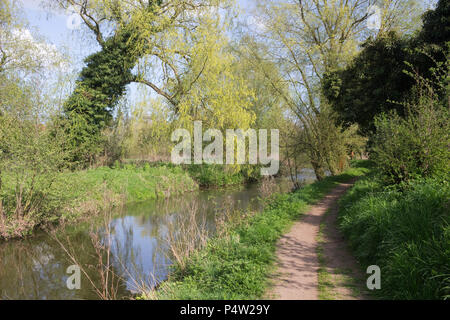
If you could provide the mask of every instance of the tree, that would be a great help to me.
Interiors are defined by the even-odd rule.
[[[409,45],[408,40],[401,39],[393,32],[374,40],[370,39],[363,44],[361,53],[344,69],[326,74],[322,82],[324,94],[338,113],[341,119],[347,126],[356,123],[360,126],[362,133],[367,134],[374,130],[373,119],[377,114],[390,110],[396,110],[401,114],[403,108],[394,102],[403,100],[403,96],[412,86],[415,81],[402,71],[406,68],[404,61],[409,59],[408,49]]]
[[[345,68],[328,72],[322,81],[323,92],[346,125],[355,123],[359,124],[363,133],[368,134],[374,131],[374,116],[390,110],[396,111],[400,116],[404,115],[404,108],[398,103],[406,99],[415,83],[414,78],[410,76],[409,72],[417,73],[426,78],[434,78],[433,69],[438,65],[444,63],[448,60],[446,42],[449,38],[448,16],[449,4],[445,1],[439,1],[435,10],[428,11],[424,15],[424,25],[417,35],[410,37],[400,36],[394,32],[383,34],[374,39],[370,38],[362,46],[362,50],[354,60]],[[445,92],[438,92],[439,97],[443,98]]]
[[[224,29],[225,24],[218,13],[219,6],[227,1],[212,0],[208,1],[185,0],[167,1],[133,1],[127,2],[100,0],[59,0],[60,5],[65,9],[70,5],[76,8],[87,28],[93,32],[101,50],[86,59],[87,65],[82,71],[74,93],[65,104],[67,118],[82,116],[86,121],[70,121],[71,125],[80,123],[81,127],[69,127],[73,132],[73,144],[75,148],[91,136],[93,146],[97,145],[97,137],[103,128],[111,122],[113,111],[118,100],[124,93],[126,85],[133,82],[145,85],[165,99],[172,109],[179,121],[184,120],[185,124],[194,119],[207,121],[209,126],[248,127],[253,117],[246,110],[248,98],[251,94],[242,78],[235,77],[232,70],[233,56],[225,50],[227,41]],[[95,153],[89,147],[86,154],[74,154],[74,160],[84,162],[91,160]],[[105,36],[105,32],[112,35]]]
[[[368,17],[367,8],[372,2],[355,0],[342,2],[315,0],[281,2],[268,2],[260,6],[261,20],[265,22],[265,28],[260,37],[262,41],[268,42],[271,49],[267,56],[260,59],[271,59],[281,66],[281,76],[277,77],[266,70],[262,70],[275,91],[285,101],[296,121],[299,132],[297,144],[305,148],[318,179],[322,179],[325,175],[325,170],[330,162],[328,153],[323,152],[322,144],[331,140],[326,136],[329,132],[322,130],[320,116],[326,102],[320,91],[320,83],[324,74],[346,64],[356,54],[359,37],[368,30],[364,24]]]
[[[439,0],[435,9],[436,10],[429,10],[423,14],[423,27],[419,35],[419,39],[424,43],[432,44],[436,45],[440,47],[445,47],[445,43],[450,40],[450,2],[443,0]]]

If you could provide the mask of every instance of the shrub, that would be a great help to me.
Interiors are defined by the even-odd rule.
[[[448,109],[439,104],[432,93],[424,94],[419,91],[419,96],[415,104],[406,104],[406,117],[402,118],[395,113],[381,115],[375,119],[376,133],[373,138],[373,146],[371,156],[379,169],[384,175],[388,183],[400,183],[416,178],[437,176],[449,173],[450,157],[450,139],[449,135],[450,131],[449,113]]]

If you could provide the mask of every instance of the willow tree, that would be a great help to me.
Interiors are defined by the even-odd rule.
[[[262,70],[270,80],[273,87],[284,100],[295,118],[297,125],[296,147],[307,154],[318,179],[324,178],[326,169],[337,173],[342,167],[342,161],[346,162],[346,155],[341,145],[346,143],[345,138],[351,136],[353,142],[355,130],[348,132],[335,123],[335,117],[329,109],[327,101],[321,94],[320,85],[324,74],[346,65],[358,51],[358,44],[369,35],[375,36],[381,31],[368,29],[367,20],[371,15],[369,7],[375,4],[382,5],[383,10],[393,5],[393,1],[351,0],[346,1],[336,0],[310,0],[272,1],[268,0],[259,6],[260,21],[264,21],[264,25],[260,33],[260,39],[268,43],[271,50],[266,58],[277,61],[281,69],[281,77],[275,77],[269,72]],[[380,14],[378,18],[382,27],[387,29],[398,24],[389,21],[397,19],[397,15]],[[326,123],[331,124],[324,127]]]
[[[234,79],[228,66],[232,59],[222,49],[226,40],[220,9],[228,2],[219,0],[199,1],[195,0],[153,1],[80,0],[59,0],[60,6],[66,9],[70,6],[79,14],[86,28],[93,33],[101,50],[86,59],[74,92],[65,105],[65,112],[69,122],[75,161],[88,162],[98,150],[100,134],[101,130],[111,122],[113,111],[119,99],[124,93],[127,85],[134,82],[146,86],[165,99],[177,118],[186,119],[202,118],[206,120],[214,119],[215,124],[221,125],[233,119],[240,119],[248,125],[251,121],[251,116],[245,113],[245,101],[250,93],[245,88],[244,80]],[[223,109],[228,103],[228,110]]]

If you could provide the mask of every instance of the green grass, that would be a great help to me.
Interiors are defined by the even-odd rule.
[[[224,186],[242,184],[246,182],[257,180],[259,178],[260,166],[252,165],[241,165],[238,167],[224,165],[208,164],[196,165],[192,164],[184,167],[189,174],[200,186],[207,187],[220,187]]]
[[[300,216],[308,210],[309,206],[317,202],[340,183],[368,172],[367,162],[355,162],[355,167],[338,176],[330,177],[307,186],[293,193],[277,195],[262,212],[231,228],[227,237],[218,237],[210,239],[206,247],[191,255],[187,262],[187,266],[182,270],[175,265],[169,280],[163,283],[156,294],[158,299],[256,299],[264,297],[274,265],[276,243],[279,239]]]
[[[97,213],[108,206],[120,204],[126,202],[133,202],[173,196],[198,189],[198,184],[181,167],[167,166],[162,165],[151,167],[147,165],[140,167],[132,165],[112,168],[106,167],[72,172],[52,173],[41,178],[34,188],[40,193],[35,192],[36,196],[44,199],[34,211],[25,217],[26,222],[17,221],[14,212],[16,206],[15,179],[12,175],[5,174],[3,178],[3,187],[0,196],[3,201],[3,207],[6,213],[6,224],[0,230],[0,238],[21,237],[29,234],[37,227],[44,224],[57,222],[62,219],[66,221],[75,221]],[[48,185],[48,181],[53,181],[51,187],[42,187]],[[29,178],[24,184],[29,183]]]
[[[172,195],[178,195],[190,191],[196,190],[198,186],[181,167],[168,167],[164,166],[152,167],[148,166],[138,167],[131,165],[126,165],[123,167],[114,168],[104,167],[84,171],[80,171],[62,174],[60,178],[63,181],[75,181],[75,184],[81,188],[82,192],[95,192],[102,189],[103,183],[107,189],[117,194],[124,194],[128,202],[142,201],[152,199],[168,197]],[[85,195],[79,194],[82,198]]]
[[[327,268],[326,263],[326,258],[325,258],[323,245],[324,241],[324,237],[325,223],[322,221],[320,225],[319,232],[317,239],[317,243],[316,252],[318,259],[319,264],[318,273],[318,289],[319,293],[318,296],[320,300],[332,300],[336,299],[334,292],[335,285],[331,275]],[[329,212],[327,211],[324,216],[324,219]]]
[[[449,208],[450,190],[448,181],[441,179],[431,179],[415,181],[405,186],[385,186],[377,175],[373,174],[358,181],[355,185],[340,201],[340,211],[339,224],[344,233],[349,240],[355,255],[360,262],[364,270],[370,265],[378,265],[381,269],[381,290],[373,291],[376,296],[386,299],[442,299],[450,294],[450,213]]]

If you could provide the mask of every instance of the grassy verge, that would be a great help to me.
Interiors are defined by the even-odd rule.
[[[355,185],[340,201],[340,212],[339,223],[342,230],[349,240],[356,256],[364,269],[371,265],[378,265],[381,270],[381,289],[374,292],[375,295],[385,299],[442,299],[450,296],[450,213],[449,209],[450,189],[448,181],[433,179],[422,180],[413,182],[401,189],[397,187],[386,187],[376,175],[372,174],[358,181]]]
[[[211,164],[204,164],[200,165],[188,165],[184,167],[189,174],[200,186],[207,187],[218,187],[241,184],[259,179],[260,175],[260,167],[255,165],[241,165],[238,169],[232,166],[228,166]]]
[[[183,165],[181,166],[189,175],[199,186],[208,188],[209,187],[219,187],[242,184],[259,180],[261,177],[260,173],[261,165],[253,165],[245,164],[237,166],[231,165],[208,164],[204,163],[202,164],[195,164]],[[154,167],[159,167],[176,168],[180,166],[167,162],[160,161],[158,162],[151,162],[132,160],[125,160],[125,163],[139,167],[147,166]],[[120,163],[117,163],[116,167],[120,167]]]
[[[43,177],[33,187],[37,192],[32,193],[25,189],[23,199],[19,204],[17,197],[17,184],[14,177],[6,174],[3,178],[3,187],[0,196],[2,203],[0,210],[0,239],[22,237],[29,234],[37,227],[62,220],[67,221],[73,221],[99,212],[109,206],[118,205],[125,202],[132,202],[167,197],[198,189],[197,183],[180,167],[156,166],[158,167],[125,165],[126,166],[113,168],[103,167],[84,171],[53,173],[47,177]],[[18,204],[25,209],[21,215],[17,214]],[[24,180],[23,185],[27,185],[28,181]],[[50,187],[48,181],[52,181]]]
[[[324,215],[319,229],[319,233],[317,237],[317,246],[316,251],[319,263],[318,274],[318,298],[321,300],[338,300],[345,299],[339,293],[339,288],[346,288],[353,297],[357,298],[361,297],[360,280],[355,279],[351,269],[343,268],[334,268],[331,270],[327,267],[328,261],[324,252],[324,245],[326,241],[326,230],[327,226],[325,222],[326,217],[329,213],[329,209]]]
[[[131,165],[126,165],[122,167],[114,168],[103,167],[91,170],[68,173],[61,175],[60,179],[62,182],[67,181],[75,181],[76,185],[80,186],[82,193],[77,193],[73,194],[73,198],[86,198],[86,192],[99,194],[95,190],[101,190],[102,183],[109,190],[117,194],[123,194],[128,202],[141,201],[159,198],[164,198],[173,195],[178,195],[190,191],[196,190],[199,186],[179,167],[172,167],[166,166],[150,167],[148,164],[142,167],[138,167]]]
[[[296,192],[277,195],[260,214],[255,215],[230,228],[225,236],[210,239],[205,247],[190,256],[183,270],[175,265],[169,279],[161,285],[156,293],[156,298],[163,299],[255,299],[263,297],[269,284],[269,277],[273,270],[276,244],[278,240],[301,214],[307,211],[310,205],[314,204],[340,183],[368,172],[365,162],[357,162],[354,167],[348,170],[342,175],[331,177],[304,187]]]
[[[317,237],[317,245],[316,252],[318,259],[319,264],[318,275],[318,289],[319,293],[318,295],[320,300],[333,300],[336,298],[333,291],[335,287],[332,276],[328,271],[326,264],[326,258],[325,258],[323,245],[324,241],[324,237],[325,223],[321,222],[319,230],[319,233]],[[328,210],[324,216],[328,214]]]

